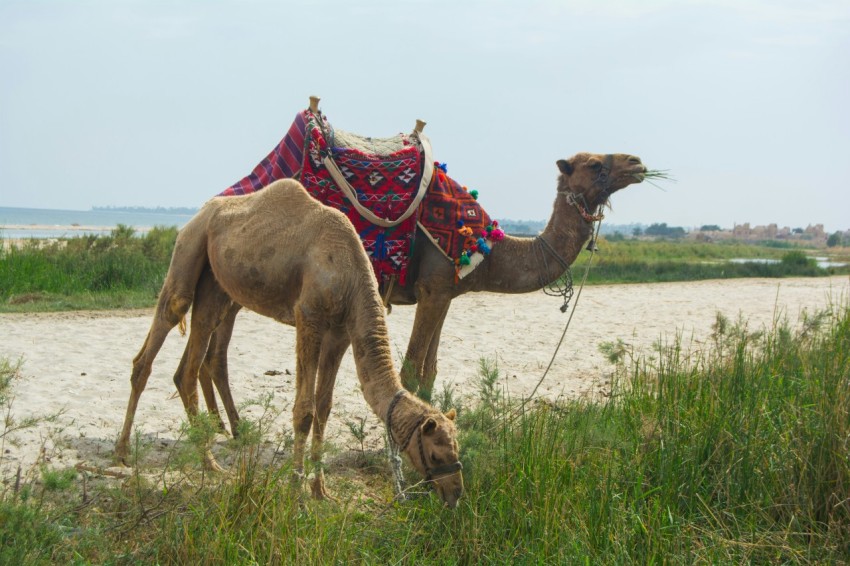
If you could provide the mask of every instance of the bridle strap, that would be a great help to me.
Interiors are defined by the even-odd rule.
[[[574,206],[585,221],[590,224],[602,220],[604,217],[603,213],[591,214],[588,206],[582,195],[579,195],[573,192],[559,189],[558,193],[565,195],[568,203]],[[593,184],[602,186],[603,203],[607,200],[610,195],[611,182],[612,182],[610,175],[613,167],[614,154],[606,154],[603,159],[602,166]]]
[[[462,465],[459,460],[455,462],[431,468],[428,466],[425,457],[424,448],[422,440],[421,429],[418,440],[420,456],[423,466],[426,470],[426,481],[431,481],[437,477],[456,473],[462,470]]]
[[[390,442],[395,443],[401,453],[405,451],[409,445],[415,433],[419,430],[418,441],[418,445],[420,457],[423,466],[426,472],[426,480],[431,481],[437,477],[456,473],[462,470],[462,465],[460,461],[431,468],[428,464],[425,455],[424,446],[422,438],[421,424],[427,418],[427,414],[423,414],[414,425],[410,433],[402,444],[396,443],[393,437],[392,428],[392,419],[394,411],[399,401],[405,394],[407,390],[401,389],[394,396],[388,408],[385,421]]]
[[[392,435],[392,418],[394,410],[401,398],[405,395],[406,391],[405,389],[400,389],[394,396],[388,408],[386,421],[386,425],[389,437],[391,441],[395,442],[395,441]],[[404,443],[400,444],[396,443],[400,451],[404,451],[406,449],[419,426],[425,418],[424,414],[414,426]]]

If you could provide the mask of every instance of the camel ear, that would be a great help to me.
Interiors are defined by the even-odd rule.
[[[572,166],[568,161],[561,159],[556,162],[560,172],[566,175],[571,175],[574,170]]]
[[[436,421],[433,418],[429,417],[422,426],[422,434],[427,435],[433,434],[436,429],[437,425]]]
[[[454,421],[457,415],[456,411],[453,407],[452,409],[445,413],[446,418],[447,418],[452,421]]]

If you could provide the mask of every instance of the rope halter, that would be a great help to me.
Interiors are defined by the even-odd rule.
[[[462,463],[458,460],[448,464],[433,467],[429,465],[428,460],[425,455],[421,425],[428,417],[428,413],[423,413],[416,422],[411,431],[403,443],[399,444],[395,441],[392,431],[392,419],[394,411],[399,401],[408,392],[404,389],[400,389],[394,396],[388,408],[387,415],[385,420],[389,442],[391,446],[391,458],[398,458],[398,453],[406,450],[417,431],[419,432],[418,437],[418,447],[421,461],[425,471],[426,481],[433,481],[435,478],[456,473],[462,470]],[[400,479],[400,469],[396,474],[397,484]]]

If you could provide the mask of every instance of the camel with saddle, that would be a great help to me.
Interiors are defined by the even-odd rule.
[[[436,378],[441,329],[453,298],[468,292],[527,293],[559,284],[591,236],[601,210],[614,192],[642,181],[647,170],[638,157],[625,154],[579,154],[557,161],[558,174],[552,215],[544,231],[534,238],[506,236],[477,203],[477,194],[449,178],[444,167],[432,161],[430,145],[419,120],[412,133],[384,139],[363,137],[332,128],[313,97],[309,108],[298,115],[286,137],[251,173],[209,203],[262,192],[278,178],[298,178],[314,198],[341,210],[352,223],[371,262],[371,277],[378,284],[383,306],[416,304],[415,320],[400,374],[404,387],[428,401]],[[242,307],[258,310],[219,283],[213,256],[224,256],[218,269],[237,261],[246,273],[264,269],[274,252],[265,242],[278,242],[285,249],[289,241],[260,234],[262,222],[254,218],[259,227],[239,226],[243,238],[249,241],[244,259],[234,248],[228,252],[190,242],[195,220],[182,230],[169,272],[185,272],[181,306],[169,312],[185,313],[193,299],[192,281],[197,285],[190,341],[175,380],[182,397],[197,406],[195,386],[199,380],[209,412],[219,415],[213,387],[218,390],[235,435],[239,418],[230,390],[227,368],[227,350],[237,314]],[[211,335],[204,331],[204,345],[193,348],[194,318],[208,320],[199,324],[215,328]],[[390,178],[403,180],[378,197],[368,190]],[[119,447],[126,445],[135,405],[132,397]],[[263,218],[283,212],[276,208],[263,212]],[[560,287],[566,302],[572,289]],[[241,283],[250,287],[252,276]]]
[[[437,362],[442,326],[454,297],[470,292],[525,293],[556,286],[567,301],[572,289],[561,284],[569,268],[592,235],[594,222],[601,218],[601,209],[616,191],[643,180],[647,170],[638,157],[630,155],[581,153],[557,162],[558,173],[553,210],[544,231],[536,237],[512,237],[497,229],[477,202],[477,194],[456,183],[431,161],[430,143],[422,131],[425,123],[418,120],[412,134],[383,139],[366,138],[331,128],[318,108],[318,98],[311,97],[310,108],[299,115],[285,139],[250,175],[221,194],[226,195],[258,190],[277,175],[306,179],[315,189],[310,193],[334,207],[344,209],[350,219],[366,227],[360,235],[370,253],[385,305],[416,305],[415,320],[400,373],[405,388],[430,401],[437,373]],[[348,182],[348,174],[367,148],[396,149],[409,146],[422,156],[420,182],[392,219],[376,215],[361,203],[369,198],[368,171],[360,174],[361,183]],[[238,418],[228,387],[226,353],[239,305],[234,304],[213,336],[200,379],[210,411],[218,413],[212,382],[220,390],[232,429]],[[404,224],[411,226],[398,241],[408,245],[409,256],[404,256],[390,245],[376,252],[374,239],[366,244],[367,235]],[[319,141],[312,143],[304,128],[296,128],[303,113],[319,125],[312,129]],[[387,257],[403,257],[403,277],[384,269]],[[336,164],[340,153],[353,147],[356,154],[341,167]],[[292,155],[288,147],[307,146],[303,152]],[[470,233],[470,218],[478,221],[477,232]],[[458,213],[449,219],[446,210]]]

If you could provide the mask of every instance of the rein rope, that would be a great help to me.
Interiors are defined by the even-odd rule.
[[[560,309],[563,314],[568,309],[569,303],[574,294],[572,274],[569,264],[559,255],[543,236],[537,236],[536,240],[541,243],[539,251],[540,260],[544,267],[543,271],[539,276],[539,282],[545,294],[549,296],[553,296],[562,297],[564,301]],[[549,272],[549,266],[547,260],[547,250],[557,261],[563,270],[562,274],[551,282],[547,284],[544,279],[544,274]]]
[[[403,473],[401,468],[402,464],[400,453],[406,448],[419,425],[413,427],[411,433],[405,442],[403,448],[396,443],[392,433],[392,417],[396,406],[405,393],[406,389],[400,389],[394,396],[388,408],[385,422],[387,441],[387,446],[388,458],[390,461],[394,479],[394,485],[397,496],[397,498],[403,500],[408,498],[404,492],[404,480]]]
[[[602,213],[591,214],[588,209],[583,197],[579,200],[576,194],[568,191],[557,191],[565,195],[566,201],[575,207],[584,220],[592,225],[596,223],[595,228],[591,230],[591,236],[587,248],[590,253],[582,279],[571,310],[563,331],[550,360],[545,370],[535,385],[529,396],[525,398],[515,413],[514,418],[523,411],[528,402],[532,400],[552,367],[558,352],[563,342],[578,304],[582,291],[588,276],[594,255],[598,249],[596,245],[601,227],[601,222],[604,217]],[[541,256],[546,256],[542,253],[544,245],[566,270],[562,277],[566,277],[567,284],[562,292],[558,286],[558,294],[564,296],[565,301],[560,310],[566,312],[570,299],[573,295],[573,285],[572,276],[568,265],[543,237],[536,238],[541,241]],[[595,182],[603,186],[604,203],[610,195],[610,173],[613,162],[613,155],[607,154],[602,168]],[[543,286],[544,292],[550,294],[546,286]],[[549,271],[544,258],[544,267]]]
[[[589,246],[590,255],[578,291],[575,296],[575,301],[571,310],[563,331],[550,360],[548,365],[533,389],[531,393],[523,402],[519,408],[518,412],[522,411],[527,403],[533,398],[542,383],[549,372],[559,351],[578,305],[579,300],[588,275],[593,257],[597,249],[595,245],[590,245]],[[593,244],[597,239],[601,225],[601,220],[596,226],[596,230],[592,233],[590,242]],[[561,310],[565,311],[566,304]]]

